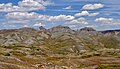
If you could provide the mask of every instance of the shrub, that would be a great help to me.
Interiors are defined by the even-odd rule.
[[[107,64],[103,64],[99,65],[96,69],[120,69],[120,65],[118,64],[109,64],[111,65]]]
[[[94,56],[91,54],[85,54],[80,57],[82,58],[88,58]]]
[[[5,56],[10,56],[11,54],[7,52],[6,52],[1,53]]]
[[[25,53],[18,51],[11,51],[9,52],[13,55],[20,56],[26,56],[26,53]]]

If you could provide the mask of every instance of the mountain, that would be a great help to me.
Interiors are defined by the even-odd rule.
[[[100,31],[103,33],[108,35],[112,35],[115,36],[113,35],[120,36],[120,30],[108,30],[104,31]]]
[[[40,28],[39,26],[39,29],[30,28],[26,28],[25,26],[25,28],[15,29],[8,29],[0,30],[0,44],[2,45],[11,44],[15,44],[17,43],[29,45],[36,44],[41,45],[40,43],[44,42],[45,39],[49,39],[53,40],[51,39],[61,40],[59,41],[64,40],[62,41],[66,40],[69,44],[69,40],[76,42],[78,42],[79,45],[83,44],[81,43],[83,42],[79,42],[77,41],[83,40],[88,42],[89,40],[92,41],[93,41],[95,42],[93,42],[93,44],[97,43],[99,44],[102,37],[103,39],[108,38],[113,39],[119,42],[120,38],[120,30],[113,30],[101,31],[97,31],[90,27],[86,27],[79,30],[73,30],[66,26],[64,26],[58,25],[60,26],[53,27],[49,29],[47,29],[41,26]],[[92,42],[89,43],[92,44],[92,43]],[[72,43],[74,43],[72,42],[70,42]],[[118,38],[115,38],[116,37]],[[95,41],[94,40],[95,40],[97,41]]]
[[[47,29],[51,32],[60,32],[65,33],[63,32],[73,33],[74,31],[67,26],[58,25],[58,26],[50,28],[51,29]]]
[[[49,29],[44,28],[43,26],[39,27],[39,29],[29,28],[28,27],[17,29],[6,29],[0,30],[0,68],[5,69],[10,69],[8,68],[15,69],[43,69],[54,69],[52,68],[61,69],[77,69],[77,67],[81,66],[84,68],[86,65],[94,67],[94,65],[100,65],[101,63],[105,63],[108,61],[112,61],[110,62],[116,61],[113,63],[120,64],[120,63],[116,62],[120,60],[120,59],[117,59],[113,58],[113,57],[117,57],[118,58],[120,53],[120,30],[115,30],[97,31],[91,27],[87,27],[77,30],[73,30],[70,28],[66,26],[64,26],[58,25],[60,26],[53,27]],[[106,59],[104,59],[104,57],[110,57],[112,58]],[[99,58],[93,58],[97,56],[101,57]],[[102,60],[98,62],[97,63],[98,60]],[[85,64],[84,66],[83,64],[84,62]]]
[[[79,30],[81,31],[97,31],[91,27],[86,27],[81,29]]]

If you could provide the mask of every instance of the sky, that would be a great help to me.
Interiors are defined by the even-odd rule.
[[[26,27],[30,27],[37,28],[41,26],[43,26],[46,28],[51,28],[51,27],[59,25],[68,26],[73,29],[79,29],[85,27],[91,27],[97,30],[105,30],[116,29],[120,29],[120,0],[0,0],[0,29],[12,29]]]

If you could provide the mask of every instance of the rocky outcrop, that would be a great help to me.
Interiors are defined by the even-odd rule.
[[[79,30],[81,31],[97,31],[91,27],[86,27],[81,29]]]
[[[48,30],[42,26],[40,26],[39,29],[40,32],[44,32]]]

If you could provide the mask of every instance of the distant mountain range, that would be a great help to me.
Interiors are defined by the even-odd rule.
[[[63,42],[67,40],[68,40],[68,44],[69,42],[69,40],[74,41],[73,45],[75,43],[76,45],[76,43],[82,46],[84,46],[81,44],[83,44],[81,40],[84,39],[82,40],[89,42],[85,44],[90,44],[88,43],[95,45],[93,44],[97,45],[97,44],[94,43],[98,43],[98,44],[98,46],[100,42],[103,46],[105,45],[103,41],[103,44],[102,41],[99,41],[103,39],[106,40],[105,38],[114,39],[114,41],[116,41],[120,42],[120,30],[111,30],[101,31],[97,31],[94,29],[90,27],[86,27],[79,30],[73,30],[67,26],[63,26],[59,25],[60,26],[53,27],[49,29],[44,28],[43,26],[39,27],[39,29],[30,28],[28,27],[17,29],[8,29],[0,30],[0,44],[3,45],[20,43],[21,44],[31,45],[34,44],[41,45],[43,41],[44,43],[45,39],[51,40],[53,39],[62,41],[60,40],[64,41]],[[115,44],[116,46],[120,45],[120,44]],[[109,39],[108,42],[109,44]]]
[[[43,26],[39,27],[39,29],[29,28],[28,27],[17,29],[8,29],[0,30],[0,69],[2,68],[3,69],[76,69],[80,68],[87,69],[105,69],[100,67],[102,66],[100,65],[103,64],[120,64],[120,58],[119,60],[120,54],[120,30],[115,30],[97,31],[91,27],[87,27],[77,30],[73,30],[70,28],[66,26],[64,26],[58,25],[60,26],[53,27],[49,29],[44,28]],[[114,66],[106,66],[112,68],[113,67],[113,69],[116,69],[115,65]],[[116,65],[118,69],[118,66],[120,69],[120,65]],[[113,58],[116,57],[118,58]]]

